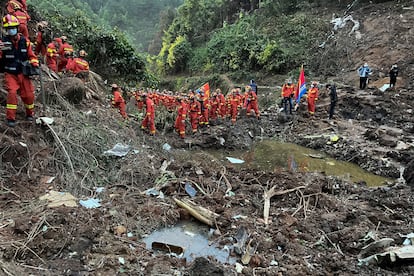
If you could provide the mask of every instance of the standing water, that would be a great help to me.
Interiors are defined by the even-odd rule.
[[[232,264],[236,261],[229,257],[229,250],[221,249],[217,247],[217,244],[208,240],[208,228],[205,226],[195,222],[182,222],[172,227],[169,227],[158,230],[143,239],[147,249],[160,250],[164,252],[172,253],[176,256],[183,258],[186,258],[187,261],[191,261],[198,257],[213,257],[219,262]]]
[[[234,167],[252,168],[267,171],[271,171],[288,170],[294,172],[323,172],[327,175],[335,176],[355,182],[364,182],[369,186],[379,186],[395,180],[373,174],[364,170],[357,165],[349,162],[339,161],[332,158],[327,158],[323,153],[294,144],[281,142],[270,140],[266,140],[255,144],[251,150],[225,152],[221,151],[216,151],[208,150],[209,153],[223,162],[229,163],[227,156],[243,160],[243,164],[233,164]]]

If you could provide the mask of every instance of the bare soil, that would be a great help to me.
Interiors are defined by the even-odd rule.
[[[142,237],[161,227],[171,226],[182,220],[195,220],[188,212],[177,206],[173,199],[189,198],[184,188],[185,182],[196,183],[200,188],[192,201],[218,214],[214,227],[217,231],[211,239],[222,247],[232,248],[239,230],[244,227],[255,250],[247,264],[243,265],[241,275],[413,275],[414,271],[412,260],[398,260],[392,263],[361,264],[359,260],[372,254],[384,252],[383,247],[367,253],[362,249],[374,239],[393,238],[391,245],[400,246],[404,240],[401,236],[412,232],[413,216],[414,153],[413,38],[414,7],[398,4],[373,5],[354,11],[354,17],[361,21],[362,40],[352,42],[352,55],[343,58],[342,63],[351,62],[356,67],[365,60],[373,65],[375,73],[367,91],[357,90],[358,78],[354,69],[336,74],[332,79],[338,86],[339,101],[334,120],[327,120],[328,96],[322,92],[314,118],[308,115],[304,103],[293,116],[285,116],[276,104],[264,111],[260,121],[242,116],[233,128],[227,121],[181,140],[170,125],[158,121],[156,137],[150,137],[139,129],[139,115],[124,123],[119,114],[108,106],[99,78],[95,76],[86,85],[87,98],[79,103],[64,98],[53,82],[64,87],[72,87],[68,79],[47,80],[48,108],[44,111],[39,97],[38,116],[46,115],[56,120],[50,127],[26,122],[20,105],[18,127],[11,129],[0,123],[0,275],[236,275],[236,265],[218,263],[214,258],[198,258],[191,262],[166,254],[154,255],[142,241]],[[213,161],[197,149],[216,148],[227,150],[251,147],[256,140],[264,138],[292,142],[322,151],[337,159],[352,162],[373,173],[397,179],[385,186],[372,187],[319,173],[283,171],[267,172],[247,169],[237,170],[232,166]],[[48,202],[38,199],[51,190],[70,193],[79,199],[100,198],[102,206],[98,208],[72,207],[48,207]],[[387,82],[386,72],[393,63],[398,63],[401,75],[394,90],[380,91],[375,83]],[[118,142],[131,146],[131,151],[123,158],[103,155]],[[264,193],[272,188],[281,194],[271,197],[268,224],[264,219]],[[146,190],[154,187],[163,192],[164,198],[147,195]],[[326,137],[332,134],[338,135],[340,140],[332,144]],[[0,106],[0,120],[4,122],[5,106]],[[242,256],[231,250],[231,254],[240,264]],[[162,149],[166,142],[174,148],[170,152]],[[338,32],[339,37],[347,37],[349,29]],[[181,157],[184,150],[189,151],[190,159]],[[4,103],[4,92],[0,92],[0,102]],[[104,187],[103,192],[96,192],[96,187]],[[225,194],[230,188],[234,195]],[[365,239],[370,232],[373,239]],[[173,115],[165,113],[163,119]]]

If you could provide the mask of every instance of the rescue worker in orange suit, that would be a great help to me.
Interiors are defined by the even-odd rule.
[[[84,59],[87,55],[86,51],[84,50],[80,50],[79,53],[79,57],[74,58],[68,57],[68,61],[66,66],[66,70],[71,72],[84,81],[86,81],[89,75],[89,63]]]
[[[113,107],[118,108],[120,113],[123,118],[123,119],[127,120],[128,118],[128,116],[126,112],[126,106],[125,101],[122,96],[120,87],[116,84],[112,84],[111,86],[113,94],[112,105]]]
[[[181,138],[185,138],[185,134],[186,126],[185,121],[187,117],[188,109],[187,103],[179,96],[180,97],[177,97],[178,108],[177,109],[177,115],[174,127],[179,134]]]
[[[198,129],[199,119],[201,115],[201,105],[199,101],[197,101],[194,95],[190,95],[189,111],[191,127],[192,127],[192,133],[194,134],[196,133]]]
[[[312,82],[311,86],[307,93],[307,96],[308,110],[310,114],[310,115],[314,115],[316,106],[315,105],[317,104],[315,104],[318,99],[319,91],[318,86],[316,82]]]
[[[218,109],[220,104],[218,99],[217,94],[218,93],[214,92],[211,99],[210,98],[210,102],[209,119],[212,120],[216,120],[218,116]]]
[[[68,62],[68,58],[73,56],[74,49],[73,48],[67,41],[67,37],[66,36],[62,36],[61,38],[62,42],[58,51],[59,57],[58,72],[60,72],[67,68],[66,67],[66,66]]]
[[[20,24],[18,30],[24,37],[29,38],[29,34],[28,30],[27,23],[31,19],[27,11],[23,10],[23,8],[21,5],[13,4],[13,8],[14,10],[11,14],[15,16],[18,20]]]
[[[241,96],[236,94],[238,93],[236,88],[234,88],[228,99],[228,109],[232,124],[234,125],[236,122],[240,106]]]
[[[252,90],[253,89],[249,86],[246,86],[245,91],[246,89],[247,94],[245,99],[244,108],[246,108],[246,110],[247,116],[251,116],[251,111],[253,110],[257,119],[260,119],[260,114],[258,106],[258,100],[256,92]]]
[[[29,77],[30,76],[23,75],[23,66],[22,62],[28,61],[32,67],[39,67],[38,59],[33,52],[31,43],[28,38],[24,37],[18,33],[19,20],[14,16],[9,14],[2,18],[3,27],[7,35],[0,40],[0,57],[4,65],[4,84],[8,93],[7,98],[6,114],[7,124],[10,128],[16,126],[16,114],[18,102],[17,91],[20,91],[20,97],[25,105],[26,113],[26,119],[29,121],[33,121],[34,111],[34,87]]]
[[[218,109],[218,113],[219,117],[223,119],[224,118],[226,117],[226,109],[227,105],[226,104],[226,100],[223,94],[222,93],[220,88],[216,89],[217,97],[219,104]]]
[[[44,34],[46,27],[47,29],[48,22],[44,21],[41,21],[36,24],[37,33],[36,35],[36,39],[35,54],[37,55],[41,54],[44,58],[46,56],[47,50],[47,46],[48,42],[46,41],[45,40]]]
[[[12,14],[15,9],[16,6],[18,6],[22,11],[27,13],[27,7],[26,0],[9,0],[7,4],[6,5],[6,9],[9,14]]]
[[[46,64],[49,69],[55,72],[57,72],[58,67],[58,55],[59,57],[58,51],[59,47],[58,42],[54,40],[47,45]]]
[[[287,114],[288,113],[288,109],[287,107],[289,103],[289,112],[291,115],[292,113],[293,104],[292,100],[295,94],[295,86],[296,85],[292,84],[292,80],[289,79],[282,87],[282,89],[281,93],[283,106],[285,114]]]
[[[206,126],[209,127],[209,114],[210,102],[208,98],[203,89],[200,90],[198,101],[200,102],[201,108],[201,115],[199,121],[199,125],[202,127]]]
[[[155,107],[154,103],[150,97],[147,97],[147,93],[142,93],[142,97],[146,111],[145,116],[143,120],[141,125],[141,129],[145,131],[149,130],[150,135],[154,135],[156,131],[155,126]]]

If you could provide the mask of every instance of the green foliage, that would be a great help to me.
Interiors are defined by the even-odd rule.
[[[213,67],[212,63],[209,59],[208,54],[208,49],[205,47],[198,47],[193,50],[190,59],[188,63],[188,67],[191,69],[190,74],[192,71],[196,72],[200,72],[207,73],[212,71]]]
[[[212,38],[207,44],[209,58],[213,64],[216,70],[223,72],[228,71],[233,71],[245,69],[259,69],[257,66],[257,56],[262,50],[263,44],[259,43],[265,39],[260,33],[254,30],[254,25],[252,25],[248,18],[240,20],[237,24],[230,25],[215,33]]]
[[[224,20],[222,15],[220,12],[223,7],[224,0],[184,0],[184,3],[178,8],[177,15],[167,32],[172,38],[185,35],[189,38],[189,42],[195,45],[199,45],[208,41],[211,31],[221,26]]]
[[[137,82],[144,79],[146,72],[145,61],[143,57],[137,54],[124,33],[116,29],[108,30],[102,27],[93,24],[88,16],[83,11],[78,11],[73,14],[68,16],[63,16],[58,12],[53,12],[45,14],[51,24],[55,30],[60,30],[55,33],[55,37],[62,35],[67,35],[70,41],[77,50],[85,49],[88,54],[87,58],[91,66],[91,68],[99,73],[105,78],[113,79],[122,78],[128,82]]]
[[[167,61],[170,71],[175,72],[181,72],[185,69],[189,54],[190,44],[184,36],[178,36],[175,40],[170,46],[168,50]]]
[[[158,30],[157,25],[159,19],[159,15],[165,10],[178,7],[184,0],[118,0],[116,1],[104,0],[29,0],[26,2],[43,13],[59,12],[63,16],[70,16],[74,14],[78,11],[82,11],[87,14],[89,18],[94,24],[106,26],[111,29],[115,27],[129,34],[128,39],[131,44],[136,48],[142,51],[146,51],[151,41]]]

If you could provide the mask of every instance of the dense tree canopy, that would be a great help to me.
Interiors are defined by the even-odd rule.
[[[178,7],[182,2],[182,0],[119,0],[115,1],[105,0],[28,0],[27,2],[43,12],[59,11],[62,15],[67,16],[73,15],[78,10],[82,10],[93,23],[106,26],[111,29],[116,27],[120,30],[125,31],[128,35],[127,39],[139,50],[143,51],[147,51],[148,47],[157,31],[160,14],[166,10]]]
[[[50,17],[60,30],[76,35],[78,44],[83,47],[89,47],[94,64],[109,73],[116,72],[120,75],[125,74],[127,79],[142,78],[150,80],[152,75],[146,72],[144,59],[134,51],[148,51],[154,56],[146,56],[152,68],[158,74],[184,74],[248,72],[286,73],[302,64],[315,64],[311,62],[312,54],[317,54],[320,42],[324,40],[331,27],[329,21],[319,16],[312,16],[315,12],[319,15],[328,6],[335,7],[345,13],[351,11],[355,6],[370,2],[380,3],[388,0],[340,0],[336,1],[324,0],[149,0],[119,0],[115,1],[103,0],[28,0],[29,4]],[[110,59],[110,66],[106,65]]]

